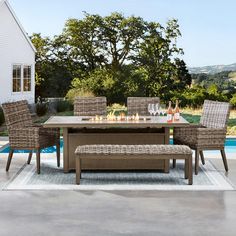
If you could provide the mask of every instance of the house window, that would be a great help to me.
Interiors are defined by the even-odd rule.
[[[27,65],[13,65],[13,80],[12,91],[15,92],[27,92],[31,91],[31,80],[32,76],[31,75],[31,66]]]
[[[23,75],[24,75],[23,78],[23,91],[31,91],[31,66],[24,66]]]
[[[13,68],[13,92],[20,92],[21,90],[21,66],[19,65],[14,65]]]

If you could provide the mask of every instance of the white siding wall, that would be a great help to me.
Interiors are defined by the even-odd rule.
[[[15,101],[25,99],[29,101],[29,103],[33,103],[35,95],[35,80],[34,78],[35,54],[20,28],[14,18],[7,6],[4,2],[0,7],[0,103],[11,101]],[[12,68],[13,64],[26,64],[32,66],[32,91],[30,92],[12,93]]]

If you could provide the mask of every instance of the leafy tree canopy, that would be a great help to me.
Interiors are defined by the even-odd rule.
[[[191,82],[191,77],[187,69],[185,62],[179,58],[183,54],[183,50],[177,46],[177,40],[181,35],[178,23],[176,19],[169,20],[164,27],[157,22],[148,22],[140,17],[132,16],[126,17],[120,13],[115,12],[107,16],[103,17],[99,15],[85,13],[83,19],[70,19],[66,21],[62,34],[56,36],[52,39],[44,38],[39,34],[32,35],[32,41],[38,50],[36,62],[36,69],[38,81],[37,94],[43,96],[65,96],[69,89],[73,90],[68,93],[77,95],[75,91],[107,96],[109,102],[125,102],[127,96],[159,96],[165,100],[169,99],[173,90],[182,91],[190,86]]]

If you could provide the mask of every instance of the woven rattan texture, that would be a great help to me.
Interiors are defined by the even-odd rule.
[[[199,125],[191,125],[187,127],[175,128],[174,131],[174,144],[182,144],[187,145],[194,149],[200,148],[201,149],[223,149],[226,136],[227,128],[227,124],[229,117],[230,107],[229,103],[206,100],[203,107],[203,112],[200,123]]]
[[[160,101],[159,97],[128,97],[127,100],[127,109],[128,115],[135,115],[137,112],[140,115],[147,116],[145,115],[150,115],[148,111],[148,104],[151,103],[159,103]]]
[[[106,115],[106,110],[107,102],[106,97],[77,97],[74,102],[74,115],[79,116],[87,116],[102,115]]]
[[[40,149],[46,147],[52,146],[59,142],[60,134],[58,129],[51,129],[45,128],[38,126],[33,125],[33,123],[27,101],[25,100],[15,102],[2,104],[3,109],[7,127],[9,135],[9,140],[11,149]]]
[[[24,127],[31,126],[33,125],[31,116],[27,101],[25,100],[20,101],[11,103],[6,103],[2,105],[2,107],[4,111],[5,121],[8,129],[9,127],[15,126]]]
[[[219,102],[215,101],[205,100],[204,103],[203,108],[203,112],[201,117],[200,124],[208,128],[226,128],[226,125],[228,121],[230,110],[230,104],[225,102]]]
[[[80,145],[82,146],[78,146],[75,152],[77,154],[105,154],[103,155],[116,154],[136,155],[147,154],[154,154],[152,155],[158,154],[162,155],[169,154],[192,154],[192,153],[191,149],[187,146],[183,145]]]

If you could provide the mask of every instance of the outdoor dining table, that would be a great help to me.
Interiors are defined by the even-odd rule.
[[[96,120],[92,117],[80,116],[52,116],[42,125],[47,128],[63,128],[63,134],[64,145],[63,150],[63,168],[65,173],[75,169],[75,150],[78,145],[93,144],[169,144],[170,140],[170,128],[175,127],[182,127],[190,124],[182,117],[180,117],[179,121],[167,122],[167,116],[153,116],[139,117],[138,120],[131,119],[119,120],[108,120],[105,118]],[[156,160],[157,164],[148,160],[133,162],[129,160],[118,160],[114,161],[104,160],[89,160],[86,162],[82,163],[82,168],[87,170],[91,169],[95,170],[119,169],[125,170],[130,169],[159,169],[169,173],[169,161]]]

